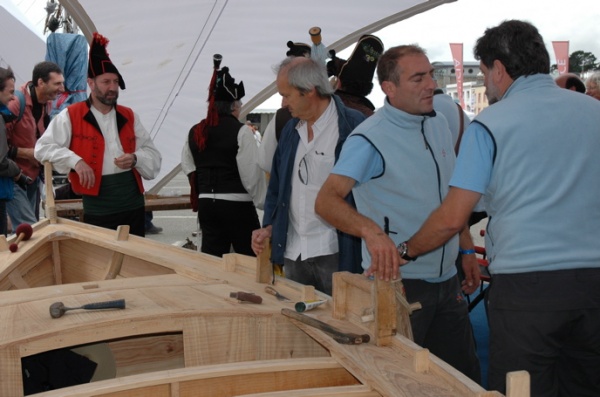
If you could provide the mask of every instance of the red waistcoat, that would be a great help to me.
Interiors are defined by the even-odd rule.
[[[104,137],[95,118],[91,112],[89,100],[73,104],[67,108],[72,126],[72,135],[69,149],[78,155],[93,169],[96,182],[91,188],[87,189],[82,186],[76,172],[70,171],[69,178],[74,192],[81,195],[98,196],[101,182],[105,144]],[[134,125],[134,114],[132,109],[122,106],[116,105],[117,126],[120,142],[125,153],[134,153],[136,148]],[[133,171],[140,193],[144,192],[143,184],[139,173],[134,167]]]

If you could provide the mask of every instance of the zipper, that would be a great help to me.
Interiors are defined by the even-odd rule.
[[[438,162],[435,156],[427,139],[425,135],[424,126],[425,120],[426,122],[426,117],[423,117],[421,124],[421,132],[424,142],[425,146],[425,150],[429,151],[433,160],[436,170],[438,185],[438,195],[439,203],[441,204],[443,200],[441,190],[441,178],[439,166]],[[443,260],[444,262],[446,243],[442,247],[442,254],[439,269],[439,277],[441,277],[443,270]]]

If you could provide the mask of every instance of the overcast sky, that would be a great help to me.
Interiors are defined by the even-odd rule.
[[[463,56],[465,62],[474,61],[472,50],[475,42],[483,33],[486,28],[495,26],[507,19],[520,19],[529,21],[536,26],[545,40],[552,63],[556,63],[551,41],[570,41],[569,53],[579,50],[593,53],[600,61],[600,0],[571,0],[561,5],[558,0],[459,0],[452,3],[442,5],[426,12],[390,26],[376,33],[382,40],[386,48],[402,44],[418,44],[427,50],[430,61],[452,61],[449,43],[464,43]],[[11,0],[23,10],[27,10],[30,17],[34,14],[33,22],[43,27],[44,12],[39,0]],[[377,86],[370,97],[377,108],[382,105],[383,95]],[[279,108],[280,99],[277,95],[259,107],[264,108]],[[339,57],[346,58],[352,52],[352,48],[339,53]],[[328,44],[324,33],[323,38],[324,44]]]
[[[569,0],[569,7],[557,5],[558,0],[459,0],[452,3],[441,5],[431,10],[395,24],[375,33],[384,43],[385,48],[403,44],[417,44],[426,49],[431,62],[451,62],[452,58],[449,43],[463,43],[463,62],[475,61],[472,50],[476,40],[483,34],[486,28],[495,26],[508,19],[516,19],[527,20],[536,26],[545,40],[552,64],[556,63],[552,41],[570,41],[569,53],[579,50],[593,53],[600,60],[600,0]],[[375,81],[375,88],[369,98],[377,108],[382,106],[384,96]],[[280,103],[280,97],[276,95],[258,108],[270,109],[277,108]],[[340,58],[346,58],[351,54],[352,48],[339,53]],[[326,45],[326,34],[322,38]]]
[[[474,61],[472,50],[476,40],[481,36],[486,28],[495,26],[507,19],[519,19],[529,21],[537,27],[545,41],[553,63],[555,63],[551,41],[570,41],[569,53],[579,50],[591,52],[600,60],[600,0],[572,0],[564,2],[548,0],[460,0],[452,3],[445,4],[384,29],[377,33],[387,48],[395,45],[417,43],[426,49],[431,61],[451,61],[449,42],[464,43],[464,61]]]

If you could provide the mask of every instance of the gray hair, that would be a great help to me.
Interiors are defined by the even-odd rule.
[[[328,80],[326,69],[324,65],[310,58],[287,57],[274,69],[279,77],[283,73],[287,74],[288,84],[303,94],[315,89],[319,97],[331,97],[335,91]]]
[[[600,70],[596,70],[598,71],[595,71],[590,75],[586,78],[586,85],[589,83],[595,83],[596,87],[600,88]]]

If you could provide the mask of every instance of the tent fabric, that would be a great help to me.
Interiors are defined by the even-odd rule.
[[[63,71],[66,91],[53,102],[50,114],[51,117],[57,114],[68,105],[85,100],[87,96],[88,43],[85,37],[79,34],[63,33],[52,33],[47,37],[46,60],[54,62],[60,66]]]
[[[356,43],[363,34],[374,33],[389,25],[453,0],[332,0],[325,2],[318,0],[182,0],[167,2],[151,2],[144,0],[59,0],[89,41],[96,30],[110,40],[109,55],[127,82],[127,89],[120,93],[119,102],[134,109],[153,138],[163,157],[162,169],[157,180],[145,181],[145,188],[155,193],[178,169],[181,151],[189,129],[206,115],[206,85],[211,76],[213,54],[223,54],[222,66],[228,66],[235,71],[237,80],[244,81],[246,94],[242,115],[246,114],[276,93],[274,68],[285,56],[288,41],[310,42],[309,28],[316,26],[321,28],[322,41],[325,46],[338,52]]]
[[[45,48],[45,44],[40,31],[40,35],[36,35],[28,25],[25,18],[13,3],[7,0],[0,0],[0,36],[2,40],[0,47],[0,66],[5,68],[9,65],[15,74],[17,87],[31,80],[32,72],[35,64],[44,60]]]

